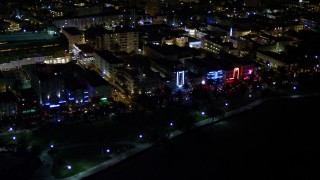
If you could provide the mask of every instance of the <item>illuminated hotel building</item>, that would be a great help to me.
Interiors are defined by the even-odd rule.
[[[184,84],[185,84],[188,82],[187,77],[187,71],[183,66],[183,64],[177,61],[170,61],[166,59],[153,59],[155,60],[151,60],[151,70],[155,72],[159,72],[160,76],[163,80],[165,85],[166,85],[171,88],[182,88]]]
[[[73,63],[68,64],[50,65],[43,64],[39,64],[24,66],[24,68],[29,77],[33,88],[37,95],[39,100],[39,104],[46,107],[53,108],[62,106],[66,105],[66,103],[74,105],[79,105],[90,102],[93,98],[98,97],[103,98],[107,98],[111,97],[111,89],[108,83],[95,73],[96,72],[85,70]]]

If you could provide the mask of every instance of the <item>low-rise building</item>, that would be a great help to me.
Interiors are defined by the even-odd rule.
[[[66,64],[59,64],[53,65],[39,64],[24,66],[24,68],[29,76],[31,80],[32,87],[36,93],[38,97],[40,105],[51,108],[63,106],[68,105],[66,104],[76,106],[85,104],[92,101],[94,99],[100,97],[107,98],[111,98],[111,88],[107,82],[99,76],[96,72],[81,68],[73,62]]]
[[[94,64],[97,68],[98,72],[101,76],[109,81],[114,82],[114,77],[116,73],[116,69],[125,66],[125,62],[117,57],[113,55],[113,53],[109,51],[95,51],[94,54],[94,60],[93,62]]]
[[[182,88],[187,82],[188,84],[187,74],[187,70],[181,62],[177,61],[171,61],[167,59],[153,59],[152,58],[150,67],[152,71],[157,72],[159,73],[163,80],[163,84],[173,89],[177,89]]]
[[[76,44],[84,44],[85,42],[85,40],[84,33],[77,28],[75,27],[67,27],[62,29],[62,34],[63,34],[67,37],[69,44],[69,51],[71,51],[75,43]]]
[[[144,69],[142,70],[141,68],[129,67],[131,68],[127,68],[119,69],[117,73],[116,74],[116,81],[122,88],[125,92],[133,94],[137,94],[143,92],[152,92],[156,89],[161,87],[162,83],[160,79],[159,73],[156,73],[149,70]]]
[[[285,67],[287,68],[291,65],[286,63],[285,62],[285,56],[286,55],[277,53],[270,51],[258,51],[256,54],[256,61],[259,63],[271,68]]]

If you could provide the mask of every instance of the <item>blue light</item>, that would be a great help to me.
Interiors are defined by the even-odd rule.
[[[60,107],[60,105],[58,104],[54,104],[49,106],[51,108]]]

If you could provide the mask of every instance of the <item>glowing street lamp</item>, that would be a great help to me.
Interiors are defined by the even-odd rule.
[[[67,165],[67,169],[70,170],[72,169],[72,166],[71,165]]]
[[[142,139],[143,137],[142,133],[141,135],[140,133],[139,138]]]

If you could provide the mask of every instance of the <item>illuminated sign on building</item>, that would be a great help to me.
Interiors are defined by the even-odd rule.
[[[176,84],[179,88],[183,86],[185,82],[185,72],[183,71],[179,71],[177,72],[176,73],[176,77],[177,75],[176,80]]]
[[[211,71],[207,73],[207,79],[217,80],[218,79],[222,79],[223,77],[223,71],[221,70],[217,70],[219,71]]]
[[[235,69],[234,67],[233,74],[233,79],[239,79],[239,72],[240,74],[239,69],[237,66]]]

